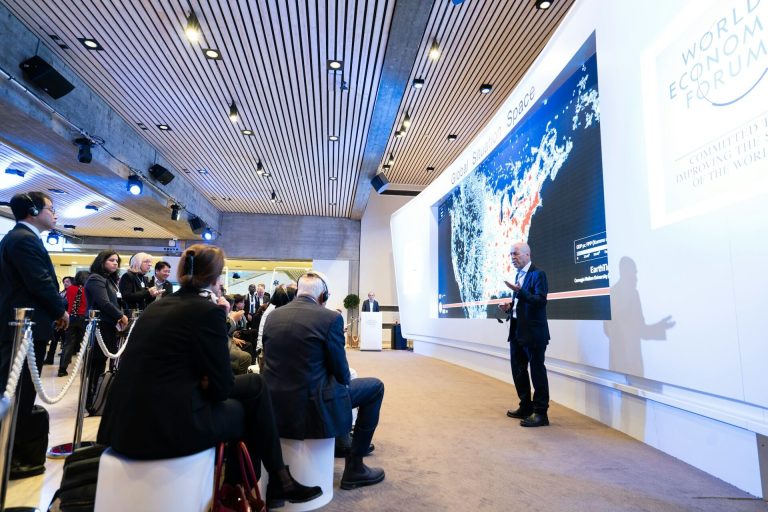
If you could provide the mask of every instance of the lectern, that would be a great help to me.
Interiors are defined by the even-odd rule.
[[[360,350],[382,351],[382,312],[360,312]]]

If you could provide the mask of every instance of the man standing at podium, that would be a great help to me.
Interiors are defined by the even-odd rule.
[[[362,312],[378,312],[380,311],[379,307],[379,303],[375,299],[375,294],[372,290],[368,294],[368,300],[364,302],[362,308]]]

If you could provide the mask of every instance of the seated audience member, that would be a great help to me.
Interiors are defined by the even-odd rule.
[[[129,265],[129,269],[126,273],[122,275],[119,281],[119,290],[122,297],[123,304],[126,315],[130,316],[132,310],[143,311],[161,292],[157,288],[149,286],[149,280],[146,275],[150,268],[152,263],[152,258],[149,254],[140,252],[133,255],[130,260]]]
[[[378,422],[384,391],[384,384],[377,378],[358,378],[350,381],[350,372],[344,349],[343,318],[337,312],[324,308],[329,296],[326,283],[320,274],[311,272],[299,278],[297,299],[270,313],[264,334],[265,367],[263,374],[273,399],[277,424],[281,437],[293,439],[314,439],[346,436],[351,428],[351,412],[354,407],[359,408],[350,451],[346,458],[341,484],[342,490],[380,483],[385,477],[383,469],[367,467],[363,462],[363,456],[370,452],[371,441]]]
[[[230,356],[230,360],[234,374],[239,375],[247,373],[248,366],[253,365],[253,358],[249,351],[246,350],[245,342],[239,338],[234,336],[236,330],[236,326],[244,319],[244,310],[230,312],[227,318],[228,340],[228,345]]]
[[[98,441],[129,457],[139,459],[159,459],[186,456],[217,445],[221,441],[245,441],[256,467],[262,462],[270,475],[267,500],[269,509],[282,506],[286,500],[293,503],[307,502],[323,494],[320,487],[307,487],[294,480],[284,464],[269,393],[261,377],[256,374],[233,376],[229,361],[226,321],[229,304],[213,290],[224,266],[224,252],[217,247],[199,244],[187,249],[180,258],[178,273],[179,291],[150,305],[136,323],[109,396],[98,434]],[[225,482],[239,483],[240,474],[237,458],[232,451],[226,462]]]
[[[269,304],[262,313],[258,329],[257,348],[263,348],[263,344],[262,342],[264,330],[268,316],[277,308],[281,307],[289,302],[288,296],[286,292],[283,288],[276,288],[274,291]]]
[[[291,283],[287,284],[285,288],[288,296],[289,302],[294,300],[296,296],[297,291],[297,287],[296,283]]]
[[[90,272],[82,270],[77,272],[73,280],[73,284],[66,289],[67,310],[70,316],[70,324],[66,332],[63,353],[60,359],[58,374],[59,377],[68,376],[67,370],[72,358],[73,353],[79,350],[85,333],[85,317],[87,309],[87,303],[84,286]]]

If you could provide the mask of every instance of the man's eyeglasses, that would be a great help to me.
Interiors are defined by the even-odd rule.
[[[54,207],[50,206],[46,206],[42,208],[49,210],[54,216],[56,213],[56,209]]]

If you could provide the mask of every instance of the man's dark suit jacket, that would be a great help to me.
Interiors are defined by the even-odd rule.
[[[510,330],[508,340],[517,342],[523,345],[548,344],[550,337],[547,320],[546,309],[548,286],[546,274],[532,264],[524,278],[521,289],[517,294],[516,318],[510,319]]]
[[[254,310],[254,315],[261,305],[265,304],[269,304],[270,300],[270,293],[265,292],[260,302],[257,295],[256,298]],[[246,294],[245,297],[244,310],[246,314],[250,314],[250,294]]]
[[[171,282],[166,280],[161,287],[164,291],[161,297],[166,297],[170,296],[173,292],[173,286]],[[155,287],[157,284],[154,275],[150,280],[149,287]],[[158,299],[156,296],[154,300]]]
[[[66,304],[59,294],[58,282],[53,265],[41,239],[26,225],[18,223],[0,240],[0,344],[3,354],[10,355],[15,329],[7,324],[13,320],[14,308],[34,308],[33,325],[33,335],[35,340],[49,340],[53,335],[52,322],[64,315]]]
[[[370,308],[370,304],[369,300],[365,300],[362,307],[362,311],[365,312],[379,312],[380,310],[378,301],[374,300],[373,303],[373,307],[372,311]]]
[[[192,290],[182,289],[168,297],[150,304],[136,323],[121,361],[100,426],[98,441],[130,457],[145,459],[178,457],[194,453],[216,445],[215,429],[210,410],[228,397],[234,384],[228,349],[227,329],[224,310]],[[199,384],[204,376],[208,379],[208,389],[204,392]]]
[[[313,439],[330,438],[349,433],[351,426],[351,403],[348,389],[350,374],[344,348],[343,317],[336,312],[325,308],[307,296],[299,296],[288,304],[272,311],[267,318],[263,333],[265,361],[264,378],[270,391],[280,437],[295,439]]]

